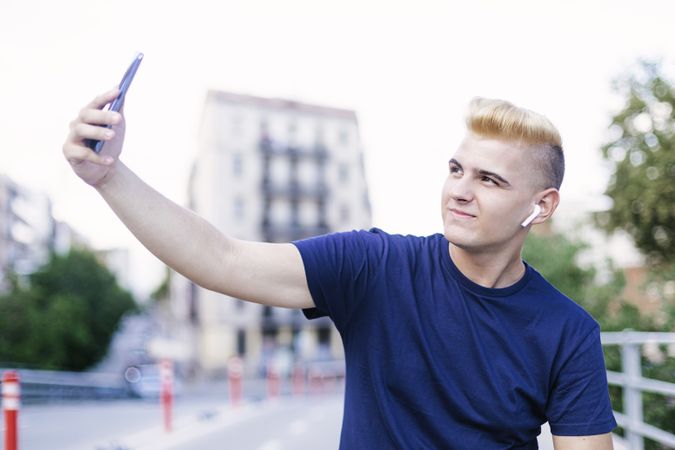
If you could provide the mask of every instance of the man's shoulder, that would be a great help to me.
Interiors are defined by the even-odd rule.
[[[363,245],[375,245],[392,246],[404,248],[418,248],[428,246],[433,246],[443,240],[443,235],[437,233],[426,236],[409,234],[405,234],[394,232],[389,232],[377,227],[372,227],[368,229],[356,229],[349,231],[345,231],[328,234],[319,237],[336,240],[341,240],[356,241]]]
[[[589,332],[593,329],[599,326],[598,322],[594,319],[592,315],[582,307],[579,303],[562,292],[535,269],[531,268],[533,273],[531,281],[529,284],[528,294],[536,298],[536,303],[550,316],[569,324],[575,324],[575,327],[579,327],[579,331],[584,330]]]
[[[391,256],[401,256],[405,254],[418,254],[422,251],[432,252],[440,247],[443,236],[439,234],[424,236],[419,236],[407,234],[390,233],[379,228],[373,227],[369,229],[355,229],[348,231],[340,231],[298,240],[292,242],[300,251],[304,255],[308,253],[323,255],[339,254],[369,256],[379,260],[384,260]]]

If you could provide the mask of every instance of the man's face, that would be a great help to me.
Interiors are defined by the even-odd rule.
[[[520,224],[532,212],[536,191],[535,182],[536,176],[534,164],[528,156],[527,150],[506,142],[484,138],[468,133],[449,163],[449,172],[442,191],[442,214],[444,225],[444,235],[450,242],[463,249],[476,251],[497,253],[506,248],[519,248],[525,237],[525,233]]]

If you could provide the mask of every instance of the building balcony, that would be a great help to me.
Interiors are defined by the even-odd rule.
[[[288,242],[328,233],[330,230],[326,224],[310,225],[280,224],[267,222],[263,222],[262,227],[262,232],[265,240],[269,242]]]
[[[287,183],[282,183],[274,182],[267,177],[264,177],[261,184],[262,186],[263,195],[270,197],[278,197],[294,199],[319,199],[326,198],[329,193],[328,187],[325,183],[321,182],[309,184],[302,184],[296,181],[292,181]]]
[[[259,150],[266,156],[280,156],[292,159],[311,158],[321,162],[325,161],[329,157],[328,152],[325,146],[321,144],[318,144],[310,148],[290,145],[277,142],[264,136],[259,143]]]
[[[284,326],[288,326],[292,328],[299,329],[305,327],[307,321],[303,314],[298,310],[289,311],[284,309],[282,314],[278,313],[277,308],[266,308],[260,318],[260,324],[262,329],[267,330],[272,330]]]

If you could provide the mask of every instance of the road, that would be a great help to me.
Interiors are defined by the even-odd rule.
[[[172,449],[179,450],[198,449],[202,450],[235,448],[259,450],[306,449],[337,449],[342,413],[342,396],[337,394],[246,403],[234,409],[224,402],[204,399],[177,401],[174,408],[173,430],[169,433],[164,432],[161,407],[155,402],[139,401],[89,402],[59,405],[25,406],[20,412],[19,449],[40,450],[149,450]]]
[[[116,401],[53,405],[27,406],[20,412],[20,450],[195,450],[221,450],[226,449],[249,450],[334,450],[338,448],[342,409],[342,395],[340,390],[329,393],[256,401],[252,399],[236,408],[228,406],[226,400],[215,391],[210,395],[191,395],[175,400],[173,431],[165,433],[162,424],[162,411],[157,401]],[[546,424],[538,441],[542,450],[553,450],[550,432]],[[625,448],[619,445],[615,449]]]

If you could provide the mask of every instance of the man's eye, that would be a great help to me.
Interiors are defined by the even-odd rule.
[[[493,179],[487,176],[483,176],[482,179],[482,181],[488,182],[495,185],[498,185],[498,183]]]
[[[459,167],[455,166],[450,166],[449,170],[451,174],[452,173],[456,173],[460,172],[460,171]]]

